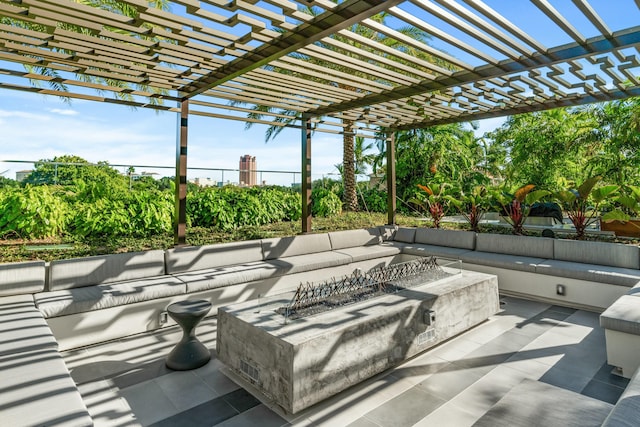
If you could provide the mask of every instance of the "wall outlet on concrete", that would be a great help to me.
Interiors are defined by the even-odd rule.
[[[159,322],[161,325],[167,323],[168,321],[168,315],[166,311],[164,311],[159,314]]]

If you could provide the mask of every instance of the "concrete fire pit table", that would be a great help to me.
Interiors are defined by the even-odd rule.
[[[209,349],[198,340],[195,333],[195,328],[211,309],[211,303],[204,300],[187,300],[171,304],[167,307],[167,311],[170,317],[176,321],[183,331],[183,337],[167,357],[166,362],[167,367],[174,370],[186,370],[195,369],[204,365],[209,361],[211,355]]]
[[[278,308],[290,301],[293,293],[265,299],[240,303],[218,309],[217,338],[218,359],[229,368],[231,373],[245,380],[253,389],[289,413],[295,413],[354,385],[482,322],[499,310],[498,283],[495,275],[458,270],[458,274],[432,282],[306,317],[285,320]]]

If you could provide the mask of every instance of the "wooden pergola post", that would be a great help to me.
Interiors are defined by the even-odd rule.
[[[395,152],[395,131],[388,131],[386,141],[387,145],[386,154],[386,166],[387,200],[388,225],[394,225],[396,217],[396,175]]]
[[[302,174],[301,179],[302,211],[302,233],[310,233],[312,228],[311,195],[312,190],[311,169],[311,123],[307,115],[303,115],[301,121],[301,145],[302,159],[301,170]]]
[[[189,100],[185,99],[179,103],[180,111],[176,145],[175,195],[174,235],[174,246],[186,245],[186,207],[187,185],[187,156]]]

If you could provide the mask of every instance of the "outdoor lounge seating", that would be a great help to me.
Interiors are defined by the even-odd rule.
[[[463,231],[386,227],[190,247],[54,261],[47,266],[41,261],[0,265],[0,323],[4,325],[0,333],[0,362],[14,378],[30,383],[46,380],[50,376],[60,383],[66,397],[71,403],[64,408],[76,415],[86,413],[77,390],[58,354],[59,350],[83,346],[161,327],[160,315],[170,303],[187,299],[205,299],[212,302],[214,315],[220,306],[282,292],[306,281],[316,281],[351,273],[355,268],[368,269],[375,266],[409,260],[421,255],[462,259],[465,269],[498,274],[501,292],[566,305],[603,311],[620,298],[613,308],[638,301],[635,285],[640,281],[640,248],[626,245],[568,241],[522,236],[479,234]],[[0,405],[6,408],[15,397],[15,387],[0,391]],[[608,320],[611,309],[603,314],[602,324],[608,332],[615,329]],[[637,319],[625,319],[620,324],[639,331]],[[556,295],[556,284],[565,284],[565,295]],[[79,415],[73,421],[88,421]]]

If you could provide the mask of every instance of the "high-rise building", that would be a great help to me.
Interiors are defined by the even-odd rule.
[[[239,176],[239,184],[242,186],[253,186],[257,185],[256,158],[255,156],[247,155],[249,154],[240,157],[239,166],[240,173]]]

